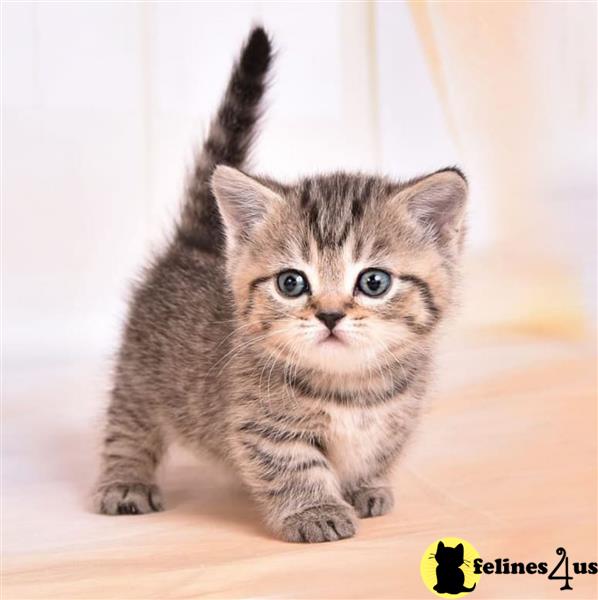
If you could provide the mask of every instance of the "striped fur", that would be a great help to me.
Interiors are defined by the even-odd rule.
[[[265,31],[258,26],[251,34],[241,53],[241,57],[234,67],[222,102],[212,123],[201,153],[197,161],[188,186],[187,201],[185,205],[178,229],[178,236],[181,241],[204,251],[216,253],[222,250],[224,238],[221,218],[210,188],[210,178],[216,165],[228,165],[241,168],[245,165],[260,115],[261,102],[266,86],[266,79],[272,59],[271,44]]]
[[[174,437],[196,451],[208,451],[234,468],[261,510],[267,527],[279,538],[297,542],[321,542],[353,536],[360,518],[382,515],[394,506],[388,477],[415,426],[430,377],[436,331],[451,308],[464,232],[463,219],[467,187],[462,173],[450,168],[405,182],[358,174],[337,173],[310,177],[289,185],[241,172],[254,131],[271,56],[268,37],[260,27],[253,31],[241,54],[195,170],[177,233],[167,250],[151,265],[132,299],[118,359],[103,451],[103,468],[95,498],[98,511],[108,514],[135,514],[162,509],[154,472],[170,440]],[[361,271],[374,267],[390,273],[390,289],[377,299],[363,295],[357,284]],[[277,274],[289,269],[299,270],[309,282],[308,292],[292,300],[277,290]],[[334,340],[316,315],[322,312],[342,313]]]

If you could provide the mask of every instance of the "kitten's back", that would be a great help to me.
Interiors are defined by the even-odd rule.
[[[217,408],[224,391],[216,383],[218,371],[229,348],[233,319],[231,293],[226,279],[224,257],[224,231],[217,205],[210,187],[210,178],[216,166],[222,164],[241,168],[245,166],[261,112],[261,103],[272,58],[271,42],[263,28],[257,26],[251,32],[232,71],[225,93],[194,167],[188,186],[186,198],[173,242],[147,269],[133,296],[123,337],[115,378],[115,390],[121,390],[129,399],[175,415],[179,434],[210,439],[219,434],[204,415]],[[206,400],[204,406],[192,407],[187,404],[190,388]],[[197,431],[205,426],[205,432]]]

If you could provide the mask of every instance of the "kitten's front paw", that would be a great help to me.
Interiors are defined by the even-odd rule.
[[[386,487],[379,487],[375,488],[363,488],[353,492],[350,496],[350,501],[360,518],[366,518],[380,516],[385,514],[391,511],[394,505],[394,497],[391,489]]]
[[[100,485],[96,493],[95,500],[96,510],[102,514],[113,515],[121,515],[125,514],[130,515],[162,511],[163,507],[159,490],[157,486],[149,484],[137,483],[129,484],[113,483],[115,484]]]
[[[310,508],[286,518],[281,529],[281,536],[287,541],[293,542],[314,543],[338,540],[355,536],[357,525],[354,512],[349,508],[342,505],[327,504]]]

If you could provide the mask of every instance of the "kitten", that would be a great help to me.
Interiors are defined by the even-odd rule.
[[[414,426],[430,374],[434,334],[450,303],[462,241],[467,184],[457,169],[447,169],[403,183],[380,177],[341,173],[310,177],[289,185],[242,172],[255,130],[272,57],[271,41],[260,26],[251,32],[232,73],[226,92],[195,167],[176,235],[165,252],[149,267],[132,300],[116,368],[103,453],[103,469],[95,498],[98,511],[107,514],[140,514],[163,509],[154,473],[169,440],[175,438],[193,449],[205,449],[232,465],[260,508],[267,526],[277,537],[294,542],[322,542],[354,536],[358,519],[386,514],[394,504],[388,475]]]
[[[461,568],[464,563],[464,546],[460,543],[455,547],[445,546],[443,542],[439,540],[435,556],[438,565],[436,569],[437,583],[433,589],[439,594],[459,594],[472,591],[476,588],[476,583],[470,588],[464,587],[465,576]]]

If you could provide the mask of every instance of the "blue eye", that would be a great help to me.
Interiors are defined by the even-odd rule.
[[[370,269],[361,273],[357,281],[357,289],[368,296],[375,297],[380,296],[386,292],[389,288],[391,283],[391,277],[387,272],[376,269]]]
[[[288,270],[280,273],[277,278],[277,283],[279,291],[284,295],[288,297],[298,297],[304,293],[309,293],[309,285],[306,277],[301,272],[293,270]]]

